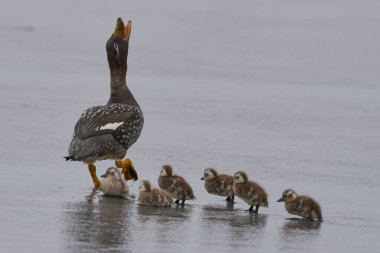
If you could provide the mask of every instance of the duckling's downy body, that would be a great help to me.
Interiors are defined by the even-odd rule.
[[[175,203],[178,204],[181,199],[181,205],[184,205],[186,199],[187,200],[191,200],[195,199],[192,188],[187,182],[185,179],[180,176],[176,175],[174,175],[172,171],[172,167],[169,165],[164,165],[161,170],[160,175],[158,178],[158,184],[161,189],[169,193],[172,197],[176,199]]]
[[[233,191],[235,195],[250,205],[249,212],[257,213],[260,206],[264,207],[268,207],[267,194],[263,188],[257,183],[252,181],[249,181],[246,173],[242,171],[237,171],[234,175]],[[255,210],[253,210],[253,206],[255,206]]]
[[[201,178],[201,180],[205,180],[204,186],[207,192],[218,196],[227,196],[226,202],[227,201],[233,204],[234,200],[233,185],[234,178],[231,176],[222,174],[218,174],[218,173],[215,169],[211,168],[208,168],[204,170],[204,177]]]
[[[146,180],[143,180],[140,184],[139,190],[138,203],[140,205],[150,206],[157,207],[170,207],[173,201],[172,197],[166,192],[162,190],[155,188],[153,188],[150,182]]]
[[[114,167],[109,167],[111,168],[108,168],[105,174],[100,177],[104,178],[101,183],[101,189],[106,196],[117,196],[125,198],[127,198],[129,194],[129,190],[128,187],[127,182],[123,177],[118,169]]]
[[[283,192],[282,197],[276,202],[285,202],[285,208],[287,212],[291,214],[296,215],[312,220],[316,219],[321,222],[323,220],[320,206],[317,201],[316,201],[310,197],[306,196],[298,196],[293,190],[289,189],[288,189]]]

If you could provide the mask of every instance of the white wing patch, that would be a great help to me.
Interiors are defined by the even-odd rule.
[[[125,123],[123,122],[118,122],[114,123],[110,123],[100,127],[98,130],[110,129],[114,130],[118,128],[121,125]]]

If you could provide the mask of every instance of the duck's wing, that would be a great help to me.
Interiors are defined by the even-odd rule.
[[[219,183],[221,188],[226,189],[227,189],[231,190],[233,184],[233,180],[234,180],[232,176],[224,175],[225,174],[220,174],[218,177],[218,183]]]
[[[187,196],[191,199],[195,199],[195,197],[192,188],[188,182],[182,177],[177,175],[173,175],[174,181],[177,188],[181,193],[183,195]]]
[[[125,123],[129,122],[135,117],[136,111],[133,106],[122,104],[111,104],[109,105],[92,107],[88,109],[83,113],[78,121],[75,126],[74,135],[82,139],[86,139],[93,136],[107,134],[112,133],[119,127]]]
[[[299,208],[301,208],[307,210],[316,210],[316,209],[320,210],[320,207],[317,201],[316,201],[312,198],[308,196],[299,196],[296,200]]]

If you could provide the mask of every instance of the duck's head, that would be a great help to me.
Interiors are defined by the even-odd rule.
[[[111,168],[108,168],[105,174],[101,175],[101,177],[106,178],[121,180],[122,178],[122,176],[120,172],[117,168],[113,167],[109,167]]]
[[[294,201],[297,197],[297,195],[295,191],[291,189],[286,189],[283,193],[281,198],[276,201],[279,202],[285,202]]]
[[[143,182],[142,180],[139,187],[139,191],[142,192],[148,192],[152,191],[152,187],[151,183],[147,180],[143,180]]]
[[[218,174],[216,170],[212,168],[208,168],[204,170],[204,177],[201,178],[201,180],[212,180],[217,177]]]
[[[235,173],[234,176],[234,183],[244,183],[248,181],[248,177],[246,173],[242,171],[239,171]]]
[[[123,20],[119,17],[117,21],[115,29],[111,36],[108,40],[106,44],[107,57],[109,65],[111,72],[111,74],[120,72],[125,74],[127,70],[127,62],[129,42],[131,31],[132,22],[130,20],[125,26]]]
[[[172,176],[173,175],[173,171],[171,165],[163,165],[160,173],[160,176],[164,176],[164,177],[168,176]]]

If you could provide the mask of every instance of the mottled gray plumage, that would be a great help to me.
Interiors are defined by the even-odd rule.
[[[126,82],[127,62],[129,40],[121,34],[119,35],[116,31],[107,42],[106,48],[111,77],[110,90],[110,96],[107,104],[103,106],[97,106],[89,108],[83,112],[75,126],[73,138],[69,147],[68,152],[67,160],[82,161],[86,163],[91,164],[98,160],[112,159],[116,160],[120,160],[124,158],[129,147],[135,143],[139,137],[143,127],[144,119],[143,114],[136,100],[127,86]],[[123,24],[121,19],[118,19],[118,23]]]
[[[82,115],[75,126],[73,138],[69,148],[69,156],[70,160],[81,161],[88,163],[92,163],[97,160],[112,159],[122,159],[124,158],[129,147],[136,142],[142,130],[144,120],[141,110],[138,106],[117,103],[103,106],[98,106],[87,109]],[[119,122],[125,122],[115,129],[99,129],[103,126]]]

